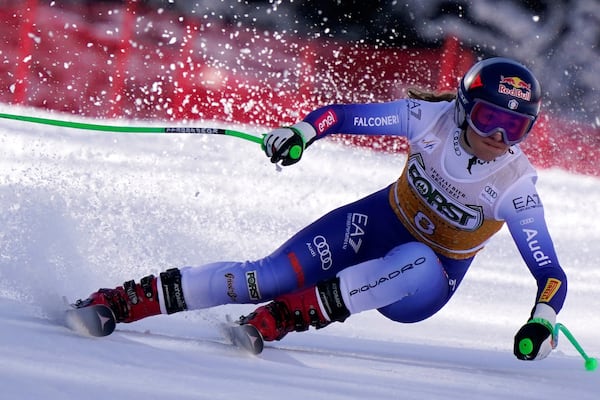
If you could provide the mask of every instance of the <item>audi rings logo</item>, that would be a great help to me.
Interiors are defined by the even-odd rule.
[[[321,234],[313,238],[313,243],[316,247],[317,252],[319,255],[321,262],[321,268],[324,270],[329,270],[332,266],[332,257],[330,249],[328,244],[326,240]]]
[[[485,193],[487,193],[491,198],[496,199],[498,196],[498,194],[496,190],[492,187],[488,185],[484,188]]]

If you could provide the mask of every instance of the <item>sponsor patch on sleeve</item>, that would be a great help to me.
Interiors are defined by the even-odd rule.
[[[542,292],[538,301],[539,302],[547,303],[550,302],[559,289],[562,283],[560,280],[553,278],[549,278],[547,281],[543,291]]]
[[[542,203],[540,199],[538,194],[534,193],[526,195],[517,197],[512,200],[513,206],[516,212],[520,212],[539,207],[542,207]]]
[[[318,118],[315,123],[316,130],[318,135],[320,135],[329,128],[336,124],[338,121],[338,117],[333,110],[329,110]]]

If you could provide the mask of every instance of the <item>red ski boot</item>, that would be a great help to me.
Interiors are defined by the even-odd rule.
[[[298,332],[307,330],[311,325],[318,329],[325,327],[334,321],[343,322],[350,314],[345,306],[339,290],[339,279],[336,278],[306,289],[277,297],[270,303],[260,307],[250,314],[240,318],[239,323],[252,325],[257,328],[265,341],[281,340],[288,333],[294,331]]]
[[[160,274],[160,279],[150,275],[141,279],[139,285],[132,280],[114,289],[100,289],[85,300],[79,300],[74,304],[78,308],[99,304],[108,306],[113,312],[116,318],[116,322],[122,322],[127,323],[135,321],[151,316],[161,314],[161,308],[159,300],[158,286],[159,282],[164,294],[163,298],[165,303],[164,308],[167,314],[169,314],[187,309],[181,288],[181,276],[178,269],[171,269]]]

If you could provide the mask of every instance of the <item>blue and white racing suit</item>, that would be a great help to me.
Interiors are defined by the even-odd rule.
[[[313,111],[303,120],[317,132],[316,140],[331,134],[386,135],[406,137],[411,145],[406,165],[399,179],[390,185],[360,200],[333,210],[297,233],[271,254],[259,260],[242,262],[218,262],[202,266],[182,268],[182,287],[189,310],[231,303],[260,303],[334,277],[339,277],[343,300],[351,313],[375,308],[394,321],[413,322],[428,318],[445,305],[459,286],[475,255],[492,235],[506,223],[525,263],[538,283],[536,303],[548,304],[558,314],[566,297],[567,280],[557,258],[544,218],[544,208],[535,187],[536,172],[516,144],[506,154],[490,162],[484,162],[469,155],[461,144],[460,131],[453,119],[454,102],[432,102],[405,99],[386,103],[371,104],[330,105]]]

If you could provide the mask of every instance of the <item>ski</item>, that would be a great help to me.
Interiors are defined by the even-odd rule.
[[[66,309],[65,322],[67,327],[75,332],[84,336],[99,337],[107,336],[113,333],[116,327],[116,319],[113,312],[108,306],[102,305],[93,305],[78,307],[74,304],[70,304],[72,308]],[[241,325],[233,321],[228,317],[226,322],[221,323],[221,330],[226,339],[235,347],[243,351],[253,355],[258,355],[263,351],[264,343],[262,336],[258,330],[252,325]]]
[[[74,306],[70,309],[66,310],[65,320],[67,327],[76,332],[85,336],[100,337],[111,335],[116,327],[116,320],[114,314],[110,308],[104,305],[92,305],[78,308]]]
[[[263,351],[264,345],[264,341],[261,334],[254,326],[247,324],[242,325],[229,321],[222,325],[222,330],[227,339],[229,339],[234,346],[252,355],[258,355]]]

